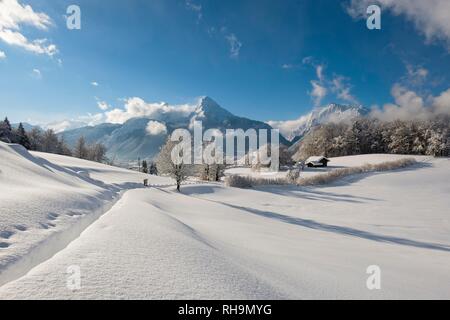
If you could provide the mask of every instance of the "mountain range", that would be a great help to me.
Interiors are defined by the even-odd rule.
[[[314,127],[323,123],[334,121],[344,121],[359,116],[364,116],[369,112],[361,106],[350,106],[331,104],[325,107],[314,109],[311,113],[296,120],[291,121],[263,122],[237,116],[229,112],[212,99],[204,96],[193,111],[182,117],[174,117],[170,114],[161,113],[156,117],[141,117],[133,118],[121,124],[104,123],[96,126],[88,126],[62,132],[60,134],[69,146],[73,147],[82,135],[88,143],[103,143],[108,151],[108,157],[117,161],[124,162],[135,160],[139,157],[143,159],[150,159],[156,156],[169,135],[176,129],[181,128],[191,129],[193,121],[202,121],[204,131],[208,129],[218,129],[223,132],[227,129],[270,129],[275,128],[280,129],[280,143],[291,146]]]

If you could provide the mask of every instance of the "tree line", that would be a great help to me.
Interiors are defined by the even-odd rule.
[[[380,153],[426,155],[435,156],[450,156],[450,116],[440,116],[427,120],[418,120],[402,121],[398,120],[387,122],[371,118],[359,118],[349,123],[332,123],[321,125],[306,135],[300,143],[294,157],[297,161],[306,159],[310,156],[322,156],[333,157],[364,154]]]
[[[87,144],[84,137],[80,137],[74,147],[75,148],[70,148],[65,141],[63,136],[58,136],[52,129],[44,130],[35,127],[28,132],[25,130],[23,125],[21,122],[16,128],[12,128],[11,124],[7,117],[6,117],[4,121],[0,121],[0,141],[8,143],[13,143],[20,144],[28,150],[71,156],[83,159],[99,162],[103,162],[107,160],[106,155],[106,147],[100,143]]]

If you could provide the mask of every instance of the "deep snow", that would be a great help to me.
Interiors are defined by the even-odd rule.
[[[63,248],[83,230],[110,208],[119,197],[123,190],[141,187],[144,178],[148,177],[139,173],[74,158],[35,152],[30,153],[18,145],[0,143],[0,285],[22,275],[33,266],[47,259]],[[151,177],[150,182],[156,184],[172,184],[169,179],[158,177]]]
[[[0,298],[68,298],[72,299],[139,298],[165,299],[184,298],[206,299],[315,298],[333,299],[352,298],[374,299],[385,298],[438,298],[450,298],[450,198],[450,161],[446,159],[423,159],[418,166],[404,170],[349,177],[327,187],[262,187],[252,190],[227,188],[219,184],[184,185],[182,194],[175,193],[172,186],[127,191],[120,200],[67,247],[48,260],[34,268],[24,277],[0,287]],[[377,264],[381,269],[381,290],[370,291],[366,287],[366,268]],[[80,290],[72,291],[67,288],[67,267],[80,266],[82,283]],[[96,178],[113,179],[114,169],[102,167],[95,170]],[[64,158],[65,167],[79,167],[79,160]],[[364,156],[365,160],[384,161],[394,156]],[[49,156],[51,161],[64,165],[58,156]],[[10,242],[17,244],[16,233]],[[340,161],[359,162],[354,158]],[[128,178],[128,170],[122,183]],[[1,250],[11,250],[12,246]]]

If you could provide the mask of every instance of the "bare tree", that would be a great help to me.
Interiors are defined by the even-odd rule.
[[[29,135],[30,143],[30,149],[34,151],[42,151],[43,141],[43,131],[38,128],[34,128],[30,131]]]
[[[76,144],[73,152],[73,156],[82,159],[87,159],[88,155],[88,150],[85,139],[82,135],[78,140]]]
[[[95,143],[87,147],[88,152],[87,156],[88,160],[94,161],[102,163],[106,160],[106,148],[103,144],[99,143]]]
[[[48,153],[57,153],[58,149],[58,138],[54,131],[51,129],[49,129],[43,133],[42,142],[43,143],[42,147],[42,151]]]
[[[210,181],[215,182],[220,181],[220,180],[224,175],[225,165],[219,164],[203,164],[197,166],[197,174],[200,179],[204,181]]]

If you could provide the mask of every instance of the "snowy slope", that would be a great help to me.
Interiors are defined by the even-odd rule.
[[[0,285],[5,282],[20,275],[34,265],[41,262],[55,253],[76,237],[81,231],[112,206],[122,190],[141,187],[144,176],[138,173],[91,162],[62,156],[40,153],[30,153],[20,146],[0,143]],[[170,180],[158,177],[151,177],[150,183],[171,184]]]
[[[171,188],[154,188],[128,191],[121,200],[66,248],[44,263],[33,269],[25,276],[0,288],[0,298],[70,298],[74,299],[135,298],[221,298],[304,298],[362,298],[366,299],[393,298],[450,298],[450,218],[448,209],[450,204],[450,161],[446,159],[430,159],[418,167],[386,173],[362,176],[355,180],[319,188],[267,187],[251,190],[226,188],[219,184],[185,186],[182,194],[178,194]],[[366,268],[371,265],[378,265],[382,272],[382,290],[369,291],[366,287]],[[68,266],[80,266],[82,281],[81,289],[73,292],[66,287]]]

